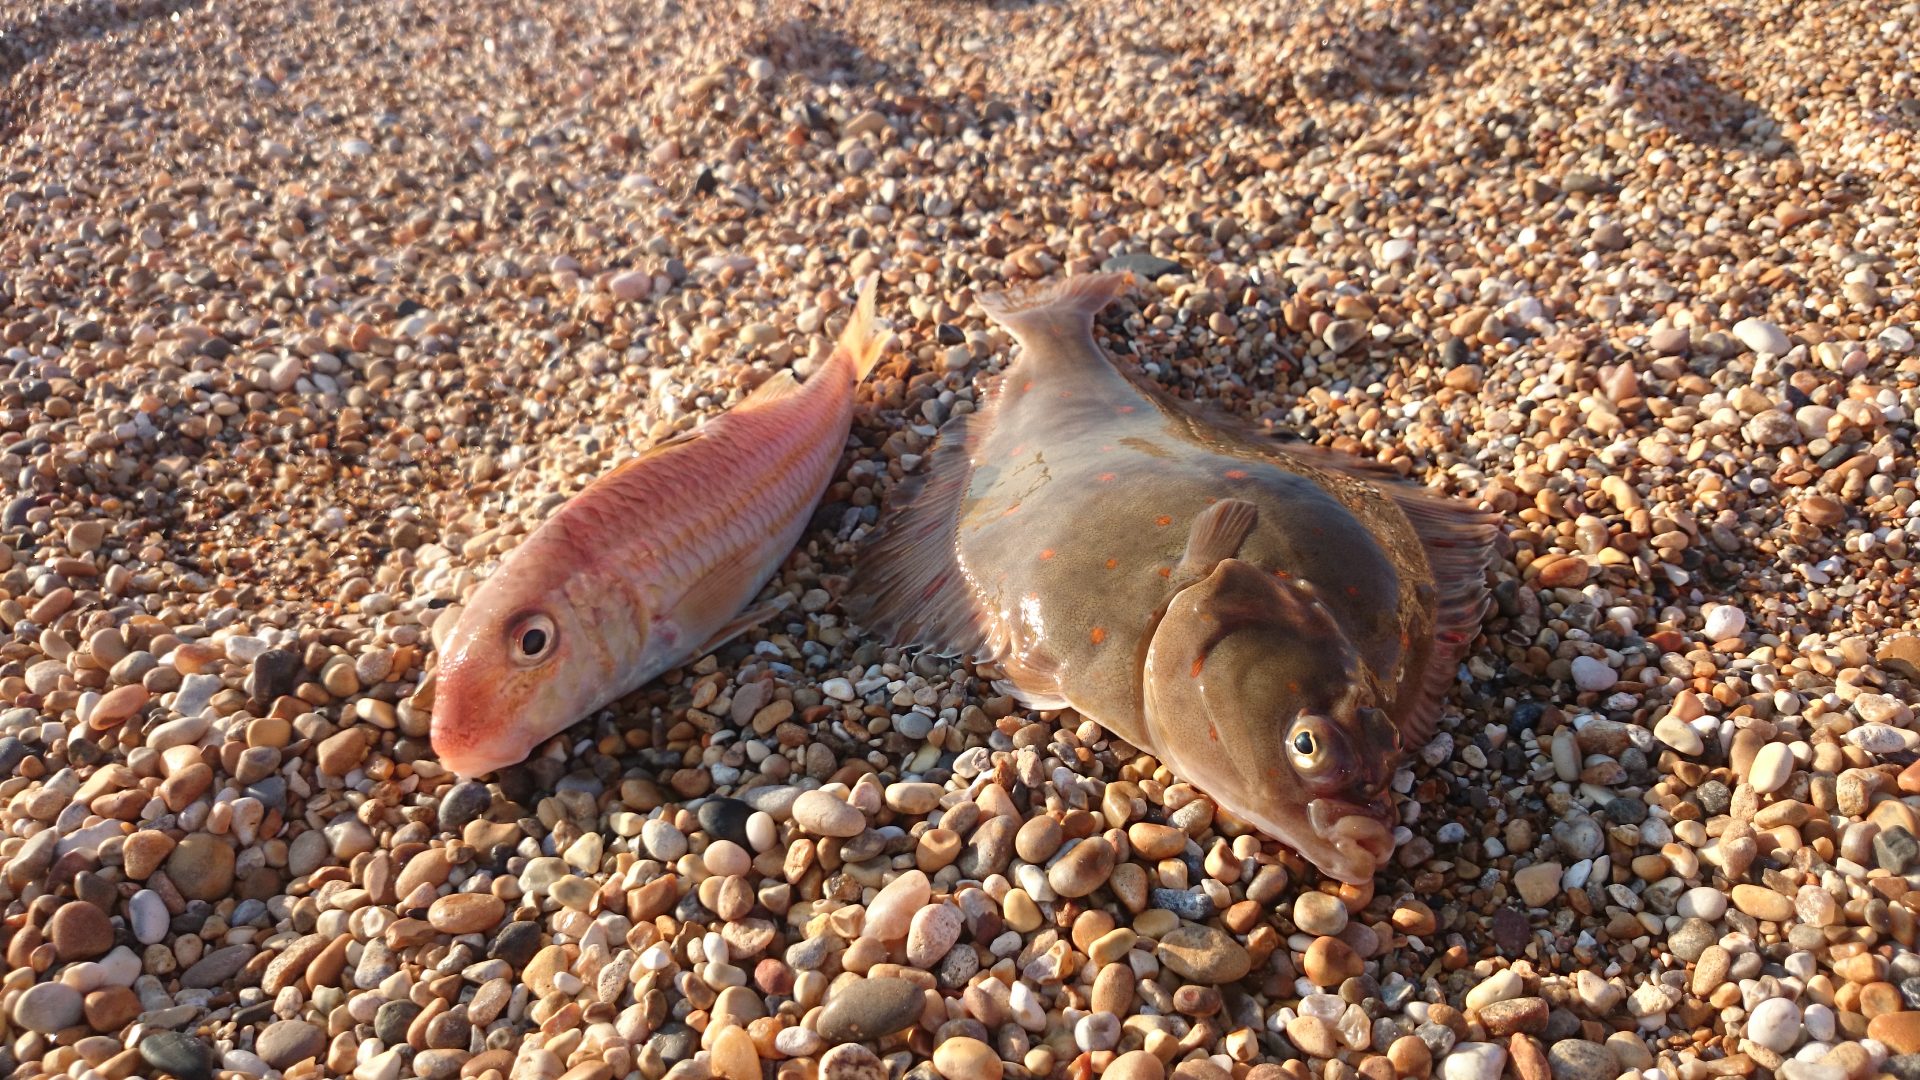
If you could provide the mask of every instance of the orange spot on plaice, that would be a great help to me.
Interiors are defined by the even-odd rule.
[[[1091,631],[1090,637],[1093,644],[1098,645],[1103,643],[1106,637],[1106,631],[1100,627],[1094,627]]]
[[[1275,577],[1284,580],[1291,579],[1293,575],[1289,572],[1282,569],[1277,569],[1273,572]]]
[[[1136,411],[1136,406],[1127,405],[1118,407],[1118,412],[1122,414],[1130,414]]]
[[[1346,587],[1346,593],[1350,596],[1358,596],[1360,593],[1358,586],[1351,585]]]
[[[1035,383],[1031,380],[1027,380],[1021,387],[1021,391],[1024,392],[1030,391],[1033,387]]]
[[[1107,483],[1112,482],[1117,478],[1117,474],[1111,472],[1107,472],[1098,475],[1097,480],[1102,483]]]
[[[1040,553],[1040,558],[1043,560],[1049,560],[1053,558],[1056,553],[1054,549],[1043,549]]]
[[[1163,566],[1158,569],[1157,574],[1163,578],[1170,578],[1171,566]]]
[[[1220,742],[1220,736],[1216,726],[1212,720],[1208,721],[1208,733],[1211,741]]]
[[[1290,680],[1288,684],[1289,691],[1293,693],[1299,693],[1301,689],[1299,682]]]
[[[1009,458],[1019,458],[1024,454],[1025,448],[1023,444],[1015,446],[1009,453]]]
[[[1156,518],[1156,525],[1163,527],[1170,525],[1172,520],[1171,516],[1167,515],[1162,515]]]
[[[1106,561],[1105,565],[1107,569],[1115,569],[1119,564],[1119,560],[1116,558],[1110,558]]]
[[[1195,658],[1191,666],[1190,673],[1190,677],[1197,678],[1200,676],[1204,662],[1204,657]]]
[[[1224,475],[1229,479],[1238,480],[1247,478],[1249,474],[1245,470],[1239,469],[1231,469],[1226,471]]]
[[[1016,502],[1008,507],[1003,512],[1003,517],[1011,516],[1020,509],[1020,503]]]

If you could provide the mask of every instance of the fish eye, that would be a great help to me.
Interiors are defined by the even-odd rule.
[[[523,664],[539,663],[551,653],[558,634],[551,620],[544,615],[534,614],[517,621],[510,635],[511,649],[514,660]]]
[[[1337,753],[1328,733],[1328,721],[1323,717],[1309,712],[1298,716],[1286,737],[1285,744],[1295,768],[1304,776],[1323,779],[1332,771],[1338,771]]]

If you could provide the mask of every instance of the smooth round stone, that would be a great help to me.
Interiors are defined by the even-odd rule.
[[[648,854],[655,859],[665,863],[673,863],[688,853],[688,839],[681,830],[663,818],[650,818],[642,825],[641,840]]]
[[[147,1035],[140,1043],[138,1049],[143,1060],[151,1067],[161,1072],[169,1073],[181,1080],[211,1080],[213,1065],[213,1056],[207,1044],[196,1038],[178,1032],[162,1031]]]
[[[703,853],[703,860],[708,873],[720,876],[737,876],[746,874],[752,867],[752,858],[742,845],[731,840],[722,839],[713,841]],[[744,836],[744,818],[740,823]]]
[[[1668,936],[1668,948],[1677,958],[1690,963],[1698,959],[1705,950],[1719,939],[1720,933],[1712,924],[1701,918],[1688,918]]]
[[[1301,894],[1295,901],[1291,919],[1302,932],[1319,936],[1339,935],[1349,922],[1349,915],[1345,904],[1336,897],[1321,891]]]
[[[114,929],[107,915],[100,908],[89,902],[75,900],[62,905],[48,922],[46,932],[59,960],[69,962],[92,959],[105,955],[114,945]]]
[[[958,940],[964,926],[964,917],[959,908],[949,903],[921,907],[911,921],[906,944],[906,957],[909,964],[923,970],[930,969],[948,954]]]
[[[180,894],[190,900],[202,900],[213,902],[226,899],[233,886],[236,860],[234,849],[218,837],[203,833],[193,833],[182,839],[169,856],[166,863],[166,874]]]
[[[436,899],[428,909],[427,920],[434,929],[447,934],[462,934],[482,932],[496,927],[507,912],[505,903],[497,897],[487,893],[454,893]]]
[[[926,906],[931,895],[931,884],[925,872],[915,869],[904,872],[883,887],[868,906],[862,936],[885,942],[907,937],[914,914]]]
[[[1786,1053],[1798,1040],[1802,1031],[1802,1016],[1799,1007],[1786,998],[1770,998],[1756,1005],[1748,1018],[1745,1033],[1748,1039],[1778,1053]]]
[[[1116,861],[1116,854],[1112,845],[1102,837],[1087,837],[1069,850],[1048,869],[1046,879],[1049,886],[1061,897],[1075,898],[1087,896],[1104,884],[1110,877]]]
[[[947,1038],[934,1049],[932,1059],[935,1070],[946,1080],[1000,1080],[1005,1070],[1002,1061],[986,1043],[974,1038],[961,1036]]]
[[[1787,744],[1773,741],[1761,747],[1755,756],[1749,770],[1748,781],[1755,791],[1761,794],[1768,794],[1778,790],[1785,785],[1792,773],[1793,759]]]
[[[1505,1048],[1495,1043],[1467,1042],[1457,1044],[1442,1063],[1442,1077],[1446,1080],[1499,1080],[1506,1064],[1507,1052]]]
[[[924,1005],[923,993],[917,985],[904,979],[890,978],[869,978],[844,985],[827,1001],[818,1018],[817,1031],[830,1043],[863,1042],[873,1041],[910,1027],[918,1020]]]
[[[1685,918],[1695,918],[1716,921],[1724,915],[1729,905],[1727,895],[1719,889],[1706,886],[1691,888],[1681,895],[1676,906],[1676,913]]]
[[[792,808],[793,821],[802,829],[819,836],[844,838],[855,837],[866,830],[866,820],[862,813],[842,799],[823,791],[811,790],[802,793],[795,801]]]
[[[28,987],[15,1001],[12,1012],[14,1022],[26,1030],[49,1035],[81,1023],[83,1015],[84,998],[80,991],[64,983],[46,982]]]
[[[1145,1050],[1134,1050],[1116,1057],[1102,1075],[1102,1080],[1165,1080],[1166,1068],[1157,1056]]]
[[[714,840],[724,840],[743,847],[748,846],[747,822],[754,812],[752,808],[740,800],[728,798],[713,798],[703,802],[696,814],[701,828]]]
[[[1160,939],[1157,952],[1162,963],[1182,977],[1204,984],[1217,985],[1235,982],[1246,976],[1251,967],[1251,958],[1244,947],[1222,931],[1204,925],[1186,924],[1175,928]]]
[[[1553,1080],[1616,1080],[1620,1072],[1619,1064],[1611,1051],[1605,1045],[1578,1039],[1564,1039],[1552,1044],[1547,1056]]]
[[[255,1045],[255,1053],[273,1068],[284,1069],[304,1060],[319,1058],[326,1050],[327,1038],[324,1032],[313,1024],[298,1020],[282,1020],[269,1025],[261,1032]]]

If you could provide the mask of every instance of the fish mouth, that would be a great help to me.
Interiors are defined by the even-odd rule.
[[[1391,827],[1387,824],[1384,806],[1368,806],[1330,798],[1317,798],[1307,804],[1307,816],[1313,833],[1318,840],[1308,858],[1324,873],[1350,884],[1361,885],[1371,883],[1379,869],[1391,856],[1396,846]]]

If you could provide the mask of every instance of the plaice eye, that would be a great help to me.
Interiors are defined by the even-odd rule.
[[[536,657],[545,650],[547,643],[547,636],[544,630],[532,628],[525,631],[522,636],[520,642],[522,653],[529,657]]]
[[[1292,743],[1294,751],[1304,757],[1310,757],[1317,751],[1317,743],[1311,732],[1301,731],[1294,736]]]

